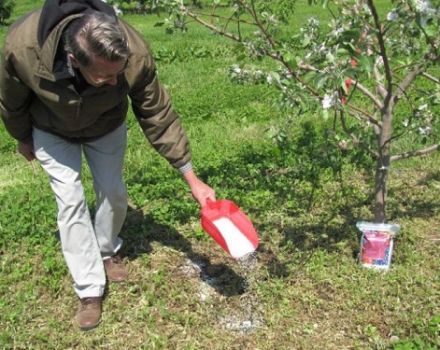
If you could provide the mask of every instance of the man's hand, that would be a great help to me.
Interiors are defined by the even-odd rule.
[[[190,170],[183,175],[185,179],[190,187],[193,197],[197,200],[201,207],[205,205],[208,199],[215,201],[215,191],[209,186],[199,179],[195,174],[193,170]]]
[[[22,155],[29,161],[36,159],[34,151],[33,142],[34,141],[24,142],[20,142],[19,140],[18,145],[18,152]]]

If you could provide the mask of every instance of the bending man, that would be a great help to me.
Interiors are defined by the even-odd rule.
[[[106,280],[122,281],[128,277],[119,252],[123,241],[118,237],[126,215],[127,195],[122,178],[123,162],[127,136],[125,121],[130,99],[133,111],[146,136],[155,149],[183,174],[195,199],[203,206],[207,199],[215,199],[214,190],[198,179],[191,167],[191,156],[188,141],[177,115],[172,109],[169,97],[160,85],[150,50],[140,35],[131,27],[115,16],[113,9],[100,0],[48,0],[42,8],[23,17],[11,26],[5,41],[0,72],[0,112],[7,130],[18,142],[18,150],[28,160],[37,159],[47,173],[58,205],[58,223],[63,253],[74,282],[74,289],[80,299],[80,306],[76,318],[81,329],[92,329],[100,323],[101,306]],[[87,161],[92,174],[96,196],[96,214],[93,222],[88,209],[81,180],[82,154]]]

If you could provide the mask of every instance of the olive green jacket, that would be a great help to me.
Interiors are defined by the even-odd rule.
[[[7,130],[16,139],[23,142],[31,140],[33,127],[61,136],[69,140],[81,142],[98,138],[114,130],[122,124],[126,117],[130,98],[133,111],[146,136],[155,149],[175,167],[180,168],[189,163],[191,158],[188,140],[177,115],[172,109],[169,97],[158,81],[154,62],[148,46],[139,34],[131,26],[118,19],[127,36],[130,52],[127,69],[118,78],[118,83],[114,86],[107,85],[99,88],[88,86],[82,93],[77,92],[71,80],[58,74],[54,62],[63,29],[76,15],[69,16],[56,25],[40,49],[37,40],[37,28],[41,10],[37,10],[25,16],[12,25],[6,38],[0,68],[0,113]]]

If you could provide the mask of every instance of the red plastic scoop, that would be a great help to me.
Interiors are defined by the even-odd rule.
[[[227,252],[234,258],[241,258],[255,251],[259,243],[259,239],[257,233],[250,220],[240,209],[236,204],[229,200],[222,199],[215,201],[208,201],[201,211],[201,224],[204,230]]]

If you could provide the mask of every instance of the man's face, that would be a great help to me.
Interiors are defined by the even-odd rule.
[[[74,56],[71,56],[72,63],[74,67],[78,68],[80,72],[86,81],[91,85],[95,87],[100,87],[106,85],[111,85],[113,86],[117,84],[118,76],[123,73],[126,68],[127,64],[127,60],[113,61],[109,61],[101,57],[96,56],[93,61],[88,67],[84,67],[79,64],[78,63]]]

